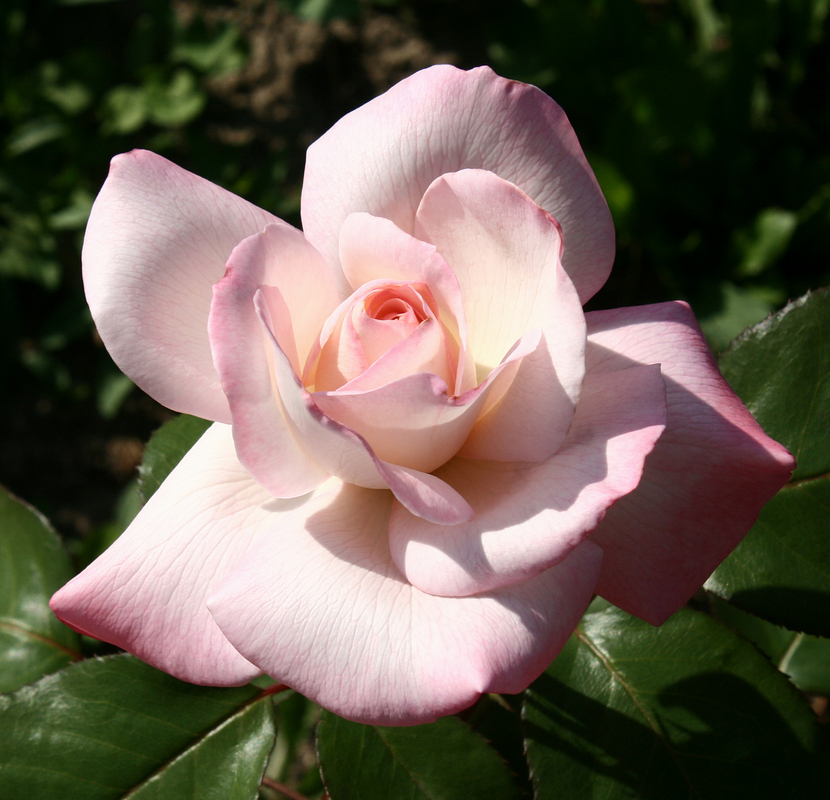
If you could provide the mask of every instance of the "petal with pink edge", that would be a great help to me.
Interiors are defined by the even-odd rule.
[[[354,431],[332,419],[322,412],[293,370],[275,335],[269,307],[261,290],[254,298],[257,311],[272,345],[272,358],[276,387],[284,416],[293,434],[313,460],[330,474],[351,483],[370,488],[389,488],[404,505],[415,514],[440,524],[453,524],[468,519],[472,512],[465,500],[444,482],[432,475],[380,460],[365,439]],[[282,470],[278,451],[270,454],[274,471]]]
[[[308,149],[302,200],[303,227],[308,237],[330,263],[338,263],[338,231],[348,214],[362,211],[391,220],[405,232],[413,233],[415,212],[430,183],[443,174],[469,168],[489,170],[522,188],[532,199],[560,221],[566,244],[564,264],[584,303],[604,284],[612,266],[615,242],[614,229],[608,207],[565,114],[555,102],[534,86],[502,79],[485,66],[466,72],[446,64],[418,72],[342,119]]]
[[[263,300],[268,303],[276,334],[295,370],[299,368],[323,323],[337,300],[328,268],[299,231],[281,222],[268,226],[262,233],[246,238],[231,253],[224,278],[215,285],[209,320],[209,332],[215,365],[230,405],[234,439],[239,459],[263,487],[278,497],[295,497],[309,492],[328,477],[328,473],[314,462],[297,441],[283,415],[275,390],[269,366],[271,346],[256,312],[253,298],[264,283],[276,284],[263,288]]]
[[[658,366],[642,366],[586,378],[582,395],[570,431],[561,449],[544,464],[511,464],[455,459],[435,473],[461,493],[473,507],[474,517],[466,524],[440,528],[415,517],[400,506],[394,506],[390,524],[390,549],[395,562],[410,582],[423,591],[442,596],[465,596],[523,581],[562,561],[589,536],[611,505],[638,485],[646,457],[665,428],[665,391]]]
[[[640,486],[612,507],[591,538],[606,552],[598,592],[622,609],[658,625],[684,604],[749,530],[762,507],[788,479],[795,463],[788,451],[766,435],[721,376],[690,309],[681,302],[588,313],[588,373],[593,374],[618,370],[639,363],[660,363],[667,390],[667,429],[646,462]]]
[[[125,532],[105,553],[53,596],[50,606],[60,619],[78,631],[122,647],[155,666],[183,680],[204,685],[242,685],[258,675],[260,670],[240,655],[219,630],[204,603],[259,537],[272,531],[286,512],[304,501],[278,501],[258,486],[237,460],[229,427],[218,423],[210,428],[178,465]]]
[[[481,380],[519,338],[529,330],[542,330],[543,342],[513,380],[507,394],[465,445],[465,456],[506,461],[543,461],[555,452],[564,439],[578,398],[584,373],[585,323],[580,300],[560,260],[562,240],[558,223],[516,186],[484,170],[466,170],[436,178],[425,194],[416,215],[415,235],[434,244],[458,278],[466,314],[468,341]]]
[[[240,240],[258,232],[277,218],[240,198],[148,151],[134,151],[114,157],[107,179],[93,207],[85,235],[82,258],[86,296],[99,333],[115,362],[138,386],[168,408],[214,420],[230,422],[228,405],[213,365],[207,331],[212,285],[222,277],[227,258]]]
[[[236,648],[270,675],[345,718],[372,724],[407,725],[428,722],[470,706],[484,691],[515,693],[522,690],[545,669],[564,644],[590,601],[602,554],[590,541],[583,544],[563,563],[517,586],[472,598],[440,598],[421,593],[404,581],[390,560],[386,536],[392,495],[348,485],[328,485],[290,520],[281,520],[279,534],[262,540],[207,602],[215,620]]]

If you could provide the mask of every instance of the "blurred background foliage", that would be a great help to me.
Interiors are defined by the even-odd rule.
[[[117,495],[131,478],[149,432],[168,416],[120,375],[97,339],[81,292],[80,249],[88,212],[114,154],[136,147],[147,147],[297,224],[305,148],[338,118],[416,70],[441,61],[468,68],[486,62],[500,74],[539,85],[565,108],[602,185],[617,223],[618,253],[613,277],[591,304],[592,309],[684,298],[692,304],[716,352],[745,327],[806,290],[830,283],[830,98],[828,0],[171,0],[4,0],[0,14],[0,376],[0,481],[47,513],[63,531],[84,538],[124,515],[124,500],[114,512]]]

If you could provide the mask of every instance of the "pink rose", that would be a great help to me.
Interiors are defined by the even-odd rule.
[[[113,643],[187,681],[216,685],[244,684],[263,671],[347,718],[383,724],[417,724],[462,710],[484,692],[518,693],[541,673],[567,640],[594,593],[657,625],[684,604],[751,526],[761,507],[787,480],[794,463],[787,451],[768,438],[722,379],[687,305],[672,303],[583,314],[582,306],[606,281],[615,248],[608,208],[563,111],[539,89],[499,78],[486,67],[467,72],[441,65],[418,73],[340,121],[309,150],[302,202],[303,232],[148,151],[118,156],[92,211],[84,247],[84,279],[98,330],[117,363],[138,385],[168,407],[216,421],[116,543],[52,599],[52,608],[72,628]]]

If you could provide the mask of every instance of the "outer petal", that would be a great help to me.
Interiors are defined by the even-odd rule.
[[[276,284],[265,289],[277,335],[297,370],[337,299],[329,271],[319,255],[305,240],[301,232],[280,221],[240,243],[230,256],[225,277],[215,285],[209,321],[209,329],[215,364],[230,405],[234,438],[239,459],[265,488],[277,497],[293,497],[309,492],[328,477],[328,473],[315,463],[296,440],[282,413],[275,391],[269,364],[271,347],[254,307],[254,296],[264,283]]]
[[[452,524],[469,518],[471,509],[464,499],[443,481],[429,474],[387,463],[379,459],[365,439],[350,429],[326,416],[318,407],[293,370],[275,335],[269,307],[261,290],[255,297],[255,304],[266,332],[271,338],[274,374],[282,411],[291,431],[314,461],[329,473],[351,483],[370,488],[389,488],[402,503],[414,513],[441,524]],[[279,452],[270,452],[270,463],[276,474],[282,470]]]
[[[404,725],[431,721],[469,706],[483,691],[518,693],[540,674],[564,644],[590,600],[602,553],[587,541],[562,564],[515,587],[474,598],[441,598],[425,595],[405,582],[392,564],[386,542],[391,495],[347,485],[331,490],[319,495],[251,553],[207,602],[216,620],[237,648],[271,675],[346,718],[373,724]]]
[[[365,283],[382,279],[426,283],[438,304],[441,319],[445,327],[457,338],[458,347],[457,359],[459,363],[453,394],[458,395],[477,385],[475,364],[468,346],[467,327],[462,292],[455,274],[434,246],[403,232],[391,221],[364,213],[355,213],[345,219],[340,234],[340,255],[342,267],[351,286],[356,290]]]
[[[227,403],[213,366],[207,332],[212,285],[222,277],[226,260],[238,242],[262,229],[277,218],[242,199],[148,151],[135,151],[113,158],[108,177],[92,209],[84,240],[83,267],[86,296],[98,330],[115,362],[143,389],[168,408],[227,423],[230,419]]]
[[[562,240],[557,222],[514,185],[487,171],[466,170],[437,178],[424,195],[415,220],[415,235],[432,242],[451,266],[459,282],[465,305],[469,344],[481,380],[520,336],[534,328],[544,332],[543,343],[513,379],[509,393],[475,432],[463,451],[468,457],[509,461],[543,461],[555,452],[564,439],[584,377],[585,322],[580,300],[560,261]]]
[[[588,377],[568,436],[559,452],[542,464],[508,464],[455,459],[437,473],[469,501],[475,513],[470,522],[452,527],[438,527],[415,517],[399,506],[394,506],[390,526],[390,549],[396,564],[411,583],[423,591],[444,596],[465,596],[525,580],[564,560],[593,530],[614,502],[637,487],[646,458],[665,427],[665,395],[659,368],[656,364]]]
[[[614,255],[614,231],[607,205],[562,108],[537,88],[498,77],[487,66],[466,72],[442,64],[417,73],[342,119],[309,149],[302,198],[303,227],[308,237],[331,263],[336,263],[338,248],[337,233],[348,214],[363,211],[393,220],[405,232],[413,233],[415,211],[427,187],[442,174],[468,168],[487,169],[517,185],[561,222],[567,247],[564,263],[584,303],[607,279]]]
[[[652,623],[659,624],[685,603],[748,531],[762,507],[788,479],[795,463],[787,451],[767,436],[721,377],[692,313],[684,302],[588,313],[589,345],[587,355],[589,374],[617,370],[636,363],[659,362],[667,384],[667,429],[647,461],[640,486],[611,509],[592,537],[606,553],[598,591],[610,601]]]
[[[242,685],[260,673],[227,642],[203,603],[258,538],[301,501],[276,501],[257,485],[236,459],[229,427],[219,424],[211,427],[166,480],[132,524],[101,557],[53,596],[50,606],[62,620],[80,632],[116,644],[157,667],[190,682],[212,685]]]

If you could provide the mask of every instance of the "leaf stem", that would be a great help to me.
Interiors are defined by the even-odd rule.
[[[266,787],[283,794],[283,795],[291,800],[308,800],[308,798],[302,795],[285,785],[267,777],[263,777],[262,782],[262,786]]]
[[[291,687],[281,683],[275,683],[261,691],[260,695],[255,700],[259,700],[265,697],[285,691],[290,689]]]

